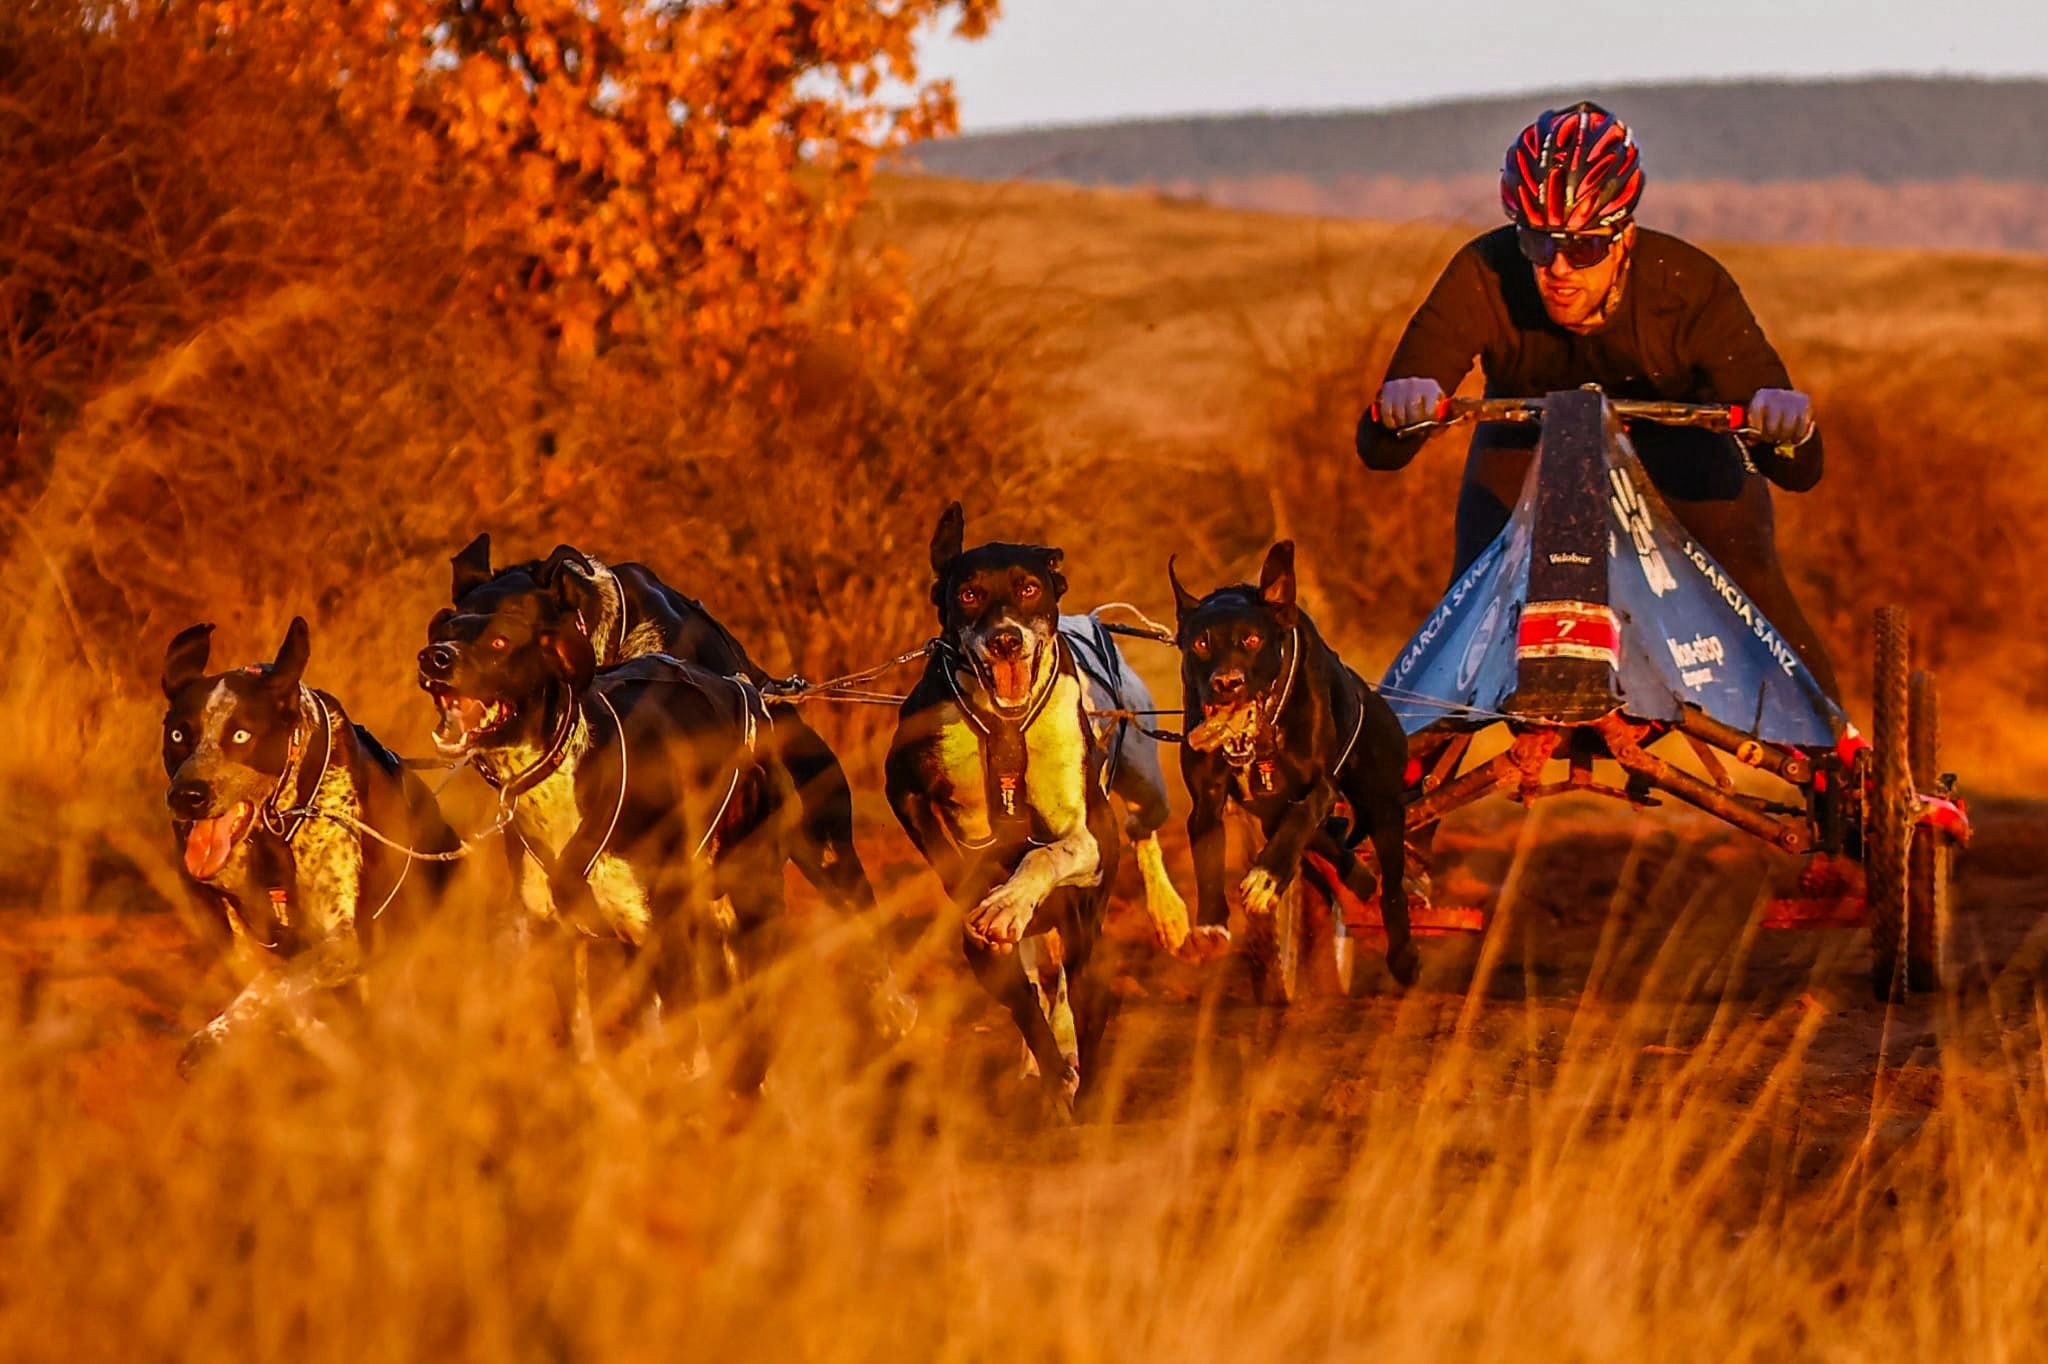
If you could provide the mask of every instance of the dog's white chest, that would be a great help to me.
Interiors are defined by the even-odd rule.
[[[1043,710],[1026,733],[1022,801],[1037,823],[1056,837],[1086,821],[1086,777],[1090,755],[1090,739],[1080,718],[1078,681],[1062,676]],[[993,835],[985,754],[977,733],[962,715],[941,726],[937,740],[938,761],[947,793],[939,808],[951,834],[969,847],[988,842]]]
[[[547,866],[555,863],[581,823],[574,796],[574,761],[565,761],[563,767],[520,797],[513,825],[527,853],[520,861],[520,898],[527,912],[541,919],[555,919],[560,911],[550,890]],[[651,916],[647,888],[622,857],[603,851],[593,862],[585,878],[596,904],[596,922],[585,922],[586,916],[578,916],[571,926],[592,936],[615,936],[638,945],[646,936]]]

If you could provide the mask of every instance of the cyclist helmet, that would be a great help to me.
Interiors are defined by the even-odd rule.
[[[1617,232],[1631,217],[1640,200],[1644,183],[1636,142],[1625,124],[1599,105],[1583,101],[1562,110],[1545,111],[1508,150],[1502,171],[1502,204],[1508,216],[1520,226],[1544,233]]]

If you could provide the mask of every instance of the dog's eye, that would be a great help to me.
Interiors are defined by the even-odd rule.
[[[1036,597],[1040,590],[1038,584],[1027,580],[1018,587],[1018,597],[1023,600],[1030,600]]]
[[[1200,658],[1207,659],[1213,650],[1208,634],[1202,634],[1195,639],[1192,646],[1193,653]]]
[[[247,744],[253,736],[246,729],[237,728],[230,737],[232,742],[236,744]]]
[[[961,588],[958,594],[958,599],[962,606],[971,608],[979,605],[983,601],[985,593],[979,588],[972,585]]]
[[[1245,635],[1242,642],[1244,648],[1250,651],[1256,651],[1262,646],[1262,637],[1256,631]]]
[[[180,728],[172,728],[169,733],[169,738],[172,743],[183,743],[185,738],[184,731]]]
[[[489,641],[489,646],[493,651],[502,652],[509,648],[509,639],[502,635],[493,635]]]

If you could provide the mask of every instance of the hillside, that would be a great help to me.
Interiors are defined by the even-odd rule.
[[[1997,249],[2048,250],[2048,141],[2037,132],[2048,119],[2048,82],[1901,78],[1834,82],[1740,82],[1555,91],[1391,110],[1182,118],[983,134],[919,150],[919,164],[935,173],[983,180],[1046,179],[1093,185],[1152,186],[1226,205],[1266,210],[1414,220],[1489,220],[1496,215],[1491,175],[1509,138],[1537,110],[1591,95],[1626,116],[1639,133],[1652,185],[1645,216],[1682,231],[1727,238]]]

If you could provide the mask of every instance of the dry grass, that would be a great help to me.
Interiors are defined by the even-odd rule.
[[[161,825],[155,676],[165,640],[195,617],[219,621],[222,661],[267,656],[293,611],[314,621],[311,677],[402,751],[420,751],[429,719],[409,662],[458,546],[488,528],[505,555],[567,541],[653,566],[727,619],[769,667],[821,674],[874,661],[923,638],[928,527],[945,497],[967,498],[973,532],[1064,543],[1079,605],[1124,595],[1162,611],[1167,552],[1197,581],[1239,574],[1280,527],[1311,545],[1317,613],[1366,669],[1381,662],[1448,553],[1448,451],[1416,466],[1394,518],[1347,453],[1364,367],[1454,242],[1430,232],[1232,215],[1126,196],[895,185],[869,224],[916,263],[921,305],[904,343],[881,352],[819,346],[780,379],[793,403],[711,386],[652,351],[618,349],[572,371],[465,287],[453,224],[402,220],[254,177],[312,233],[253,273],[181,290],[154,329],[124,322],[38,361],[1,543],[10,609],[0,655],[0,1247],[0,1357],[13,1358],[1506,1358],[2038,1358],[2043,1347],[2048,1111],[2041,1100],[2039,814],[1994,810],[1965,885],[1969,992],[1889,1015],[1863,1002],[1854,939],[1772,944],[1750,930],[1766,869],[1696,823],[1680,839],[1581,816],[1446,835],[1467,880],[1504,888],[1485,944],[1437,944],[1412,995],[1311,1005],[1280,1030],[1220,984],[1121,944],[1110,1120],[1069,1132],[1038,1122],[1009,1031],[961,976],[928,879],[877,821],[862,826],[925,1021],[886,1063],[858,1062],[830,1001],[836,926],[805,903],[801,946],[766,992],[783,1044],[768,1096],[746,1107],[694,1080],[695,1018],[579,1069],[547,1039],[520,961],[496,956],[479,924],[504,896],[482,876],[378,970],[370,1000],[310,1039],[252,1038],[187,1087],[170,1070],[179,1042],[232,988],[211,933],[187,914]],[[1873,593],[1910,595],[1952,676],[1962,759],[2039,770],[2033,713],[1991,708],[2035,674],[2040,604],[2021,476],[1992,489],[1969,474],[2032,459],[2043,417],[2026,365],[2048,269],[1906,256],[1741,252],[1732,262],[1837,424],[1837,478],[1785,517],[1811,601],[1841,638]],[[188,123],[130,79],[137,138],[229,196],[263,143],[249,120]],[[151,280],[202,278],[205,231],[161,237]],[[829,720],[871,801],[874,716]],[[1953,572],[1903,554],[1942,523]],[[0,203],[33,198],[34,163],[10,161]],[[1165,697],[1171,660],[1133,655]]]

